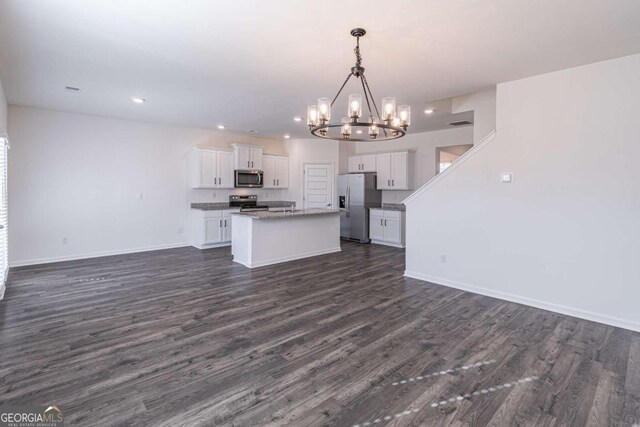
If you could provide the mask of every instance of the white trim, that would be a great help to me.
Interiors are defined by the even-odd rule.
[[[1,301],[4,297],[5,292],[6,288],[6,285],[3,283],[4,284],[0,285],[0,299]]]
[[[338,247],[303,253],[299,253],[294,255],[273,259],[266,261],[259,262],[253,263],[249,262],[247,263],[238,261],[235,257],[233,261],[243,265],[249,268],[253,268],[276,264],[295,260],[300,259],[338,252],[341,252],[341,248],[339,245]]]
[[[637,322],[619,317],[615,317],[600,313],[588,311],[573,307],[566,306],[517,295],[473,285],[411,271],[405,270],[404,276],[440,285],[462,290],[495,298],[525,305],[561,314],[583,319],[639,332],[640,332],[640,322]]]
[[[192,246],[190,243],[176,243],[174,244],[169,244],[127,249],[96,252],[55,257],[15,261],[9,263],[9,267],[17,267],[68,261],[95,258],[107,256],[120,255],[159,250],[169,249]]]
[[[375,239],[371,239],[371,243],[373,244],[377,244],[381,245],[394,247],[399,248],[405,248],[405,245],[389,242],[377,240]]]
[[[466,152],[450,166],[442,172],[436,175],[430,180],[401,202],[406,205],[412,201],[456,169],[473,156],[489,143],[495,139],[496,131],[494,130],[477,143],[471,149]]]
[[[231,246],[231,242],[229,241],[227,242],[216,243],[208,244],[202,244],[202,245],[193,243],[190,245],[198,249],[203,250],[217,248]]]

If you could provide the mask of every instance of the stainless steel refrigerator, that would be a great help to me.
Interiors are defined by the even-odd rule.
[[[340,237],[346,239],[354,240],[364,243],[369,242],[369,208],[381,206],[382,195],[381,191],[376,189],[377,184],[376,181],[377,178],[375,173],[362,173],[358,174],[351,174],[339,175],[337,183],[339,208],[340,210]]]

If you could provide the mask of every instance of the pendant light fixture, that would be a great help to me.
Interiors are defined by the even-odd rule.
[[[360,54],[359,39],[365,35],[366,31],[361,28],[351,29],[351,35],[356,38],[356,46],[354,50],[356,58],[356,63],[333,99],[325,98],[319,98],[316,105],[308,105],[307,116],[307,121],[311,134],[320,138],[343,141],[386,141],[400,138],[405,135],[410,122],[411,111],[409,105],[401,105],[396,108],[396,99],[392,97],[386,97],[382,99],[382,115],[375,102],[364,73],[365,69],[361,66],[362,58]],[[351,77],[360,79],[368,114],[363,115],[363,97],[359,94],[349,95],[346,112],[347,116],[342,117],[340,122],[334,119],[332,124],[331,119],[332,107]],[[352,134],[364,135],[362,137],[352,137]],[[365,132],[360,130],[359,128],[367,128]]]

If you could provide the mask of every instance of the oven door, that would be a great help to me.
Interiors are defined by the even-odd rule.
[[[263,188],[263,172],[256,170],[235,170],[235,188]]]

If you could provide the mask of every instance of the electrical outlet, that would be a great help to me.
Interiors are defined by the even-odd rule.
[[[68,238],[66,237],[62,237],[62,244],[64,245],[68,244]]]
[[[447,256],[446,254],[442,254],[441,256],[440,254],[440,259],[441,263],[446,264],[447,262]]]
[[[182,227],[178,227],[177,232],[179,234],[185,233],[184,232],[184,228]]]

